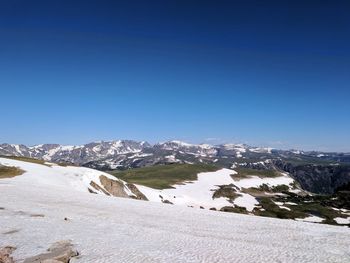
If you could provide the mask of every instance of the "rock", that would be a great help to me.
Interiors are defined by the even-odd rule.
[[[134,184],[127,183],[126,185],[135,196],[135,199],[141,200],[145,200],[148,201],[148,200],[144,194],[140,191],[139,190]]]
[[[14,263],[14,261],[12,257],[10,256],[15,249],[16,251],[16,247],[9,246],[5,246],[5,247],[0,248],[0,263]]]
[[[107,191],[97,184],[95,182],[91,181],[90,183],[90,187],[91,185],[95,190],[100,191],[101,191],[105,194],[108,195],[110,195]]]
[[[73,247],[69,240],[64,240],[55,243],[49,248],[47,253],[40,254],[33,257],[28,258],[24,260],[24,263],[67,263],[69,262],[71,258],[78,256],[79,254]]]
[[[118,180],[113,180],[103,175],[102,174],[99,178],[101,183],[110,195],[118,197],[127,197],[128,199],[129,195],[125,192],[124,185],[124,184]]]

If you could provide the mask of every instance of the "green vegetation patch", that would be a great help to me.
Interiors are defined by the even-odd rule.
[[[304,218],[308,216],[308,214],[302,211],[294,210],[289,211],[289,210],[281,208],[270,199],[272,198],[266,197],[259,197],[261,198],[257,198],[260,204],[264,210],[263,211],[259,209],[255,208],[254,208],[253,212],[255,215],[262,216],[279,218],[283,219],[287,219]]]
[[[283,185],[270,186],[266,184],[263,184],[258,187],[259,188],[253,187],[249,189],[259,191],[271,193],[282,193],[286,192],[291,188],[287,185],[281,184]]]
[[[276,217],[276,218],[289,219],[304,218],[312,215],[323,218],[325,220],[321,223],[330,224],[337,224],[334,218],[339,217],[346,218],[347,216],[338,211],[335,210],[330,207],[325,205],[318,201],[311,201],[303,200],[303,197],[298,197],[301,199],[297,200],[289,198],[286,201],[284,198],[283,202],[287,201],[296,203],[297,205],[284,204],[284,206],[289,208],[290,210],[285,209],[281,208],[273,202],[274,198],[268,197],[259,197],[258,200],[263,209],[263,212],[259,209],[255,208],[253,211],[254,214],[259,216]],[[281,201],[283,200],[275,199],[275,201]]]
[[[216,190],[215,190],[212,197],[213,197],[213,199],[222,197],[227,198],[228,198],[231,203],[233,203],[233,202],[237,197],[241,196],[241,194],[237,193],[235,187],[234,189],[234,185],[222,185]]]
[[[233,207],[227,206],[221,208],[220,211],[226,212],[230,212],[244,214],[248,214],[248,212],[245,207],[242,207],[235,205]]]
[[[16,167],[14,167],[4,166],[0,165],[0,179],[8,178],[12,178],[13,177],[18,176],[24,173],[24,171]]]
[[[153,188],[160,189],[173,188],[172,185],[182,183],[186,181],[192,181],[197,180],[197,174],[201,172],[205,172],[216,171],[219,169],[217,166],[206,164],[172,164],[168,165],[160,165],[149,167],[140,168],[132,169],[124,171],[114,171],[110,172],[112,175],[129,183],[133,183],[142,185],[147,186]]]
[[[326,219],[322,222],[328,224],[337,224],[334,220],[334,218],[339,217],[347,218],[343,214],[338,211],[335,210],[330,207],[325,206],[320,203],[316,202],[304,203],[306,202],[302,203],[301,203],[296,206],[287,206],[292,209],[296,212],[305,213],[317,216]]]
[[[248,178],[252,176],[257,176],[261,178],[266,178],[266,177],[270,178],[277,177],[281,176],[281,173],[275,170],[262,170],[247,168],[238,167],[238,168],[233,169],[238,173],[230,176],[234,179],[243,179]]]

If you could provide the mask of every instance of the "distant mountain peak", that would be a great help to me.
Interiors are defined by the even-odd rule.
[[[76,164],[104,170],[113,169],[124,169],[148,166],[159,164],[180,163],[202,163],[213,164],[229,168],[236,162],[241,162],[245,163],[262,161],[273,158],[299,158],[326,160],[337,162],[350,162],[350,155],[333,153],[324,153],[316,151],[309,152],[281,150],[265,147],[254,147],[239,143],[228,143],[219,145],[201,144],[193,144],[178,140],[172,140],[159,143],[152,145],[145,141],[123,140],[113,140],[111,141],[97,141],[81,145],[40,144],[28,147],[21,144],[0,144],[0,155],[29,157],[54,162],[64,162]]]

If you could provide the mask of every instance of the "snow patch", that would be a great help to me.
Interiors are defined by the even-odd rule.
[[[296,218],[295,220],[299,221],[310,222],[316,223],[320,223],[325,219],[323,218],[312,215],[308,216],[310,217],[302,218]]]
[[[337,217],[333,219],[339,224],[350,224],[350,217],[346,218]]]
[[[233,183],[233,181],[230,175],[236,173],[235,171],[228,169],[222,169],[215,172],[205,172],[197,174],[198,180],[195,181],[185,182],[182,184],[173,185],[174,189],[170,189],[156,190],[143,186],[137,185],[141,192],[143,192],[147,198],[151,201],[161,202],[163,200],[167,200],[174,204],[179,205],[183,205],[197,207],[201,206],[208,209],[214,207],[219,209],[225,206],[233,206],[226,198],[217,198],[213,199],[214,190],[218,189],[218,185],[227,185]]]

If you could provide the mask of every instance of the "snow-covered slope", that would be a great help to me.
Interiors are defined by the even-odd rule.
[[[231,169],[223,169],[213,172],[203,172],[198,174],[196,180],[187,181],[172,185],[173,188],[160,190],[124,182],[109,174],[99,171],[83,167],[63,166],[47,162],[42,162],[32,159],[20,158],[28,161],[23,161],[4,158],[0,158],[0,165],[20,168],[25,174],[9,179],[3,179],[13,181],[33,187],[59,188],[63,191],[82,192],[146,200],[189,207],[244,213],[262,216],[267,216],[335,224],[346,224],[350,218],[346,209],[337,209],[328,205],[324,207],[317,206],[317,203],[309,204],[311,198],[301,199],[306,193],[298,187],[295,181],[287,173],[280,173],[273,177],[265,177],[261,175],[242,175]],[[31,163],[35,161],[40,163]]]
[[[102,194],[89,194],[86,190],[85,176],[99,184],[98,177],[93,170],[70,167],[45,167],[38,170],[38,164],[24,164],[15,161],[0,159],[1,162],[19,166],[28,170],[35,168],[38,172],[34,174],[28,173],[9,179],[0,179],[0,247],[11,245],[17,248],[13,254],[15,260],[20,263],[26,258],[42,253],[54,242],[70,239],[80,253],[79,257],[71,260],[71,262],[97,263],[104,262],[274,262],[348,262],[350,258],[349,250],[350,244],[350,230],[347,228],[243,215],[231,213],[220,213],[213,211],[187,208],[182,206],[170,206],[157,203],[140,201],[124,198],[109,197]],[[52,177],[66,176],[65,180]],[[74,182],[67,187],[67,181]],[[200,180],[204,187],[206,182]]]
[[[197,208],[249,214],[253,215],[275,217],[279,218],[300,220],[309,222],[348,225],[350,221],[350,210],[345,209],[345,205],[339,210],[339,199],[334,198],[333,203],[325,201],[301,189],[297,182],[286,173],[276,172],[265,173],[258,170],[245,170],[253,172],[250,174],[242,174],[242,170],[234,168],[232,169],[223,169],[213,172],[203,172],[198,174],[196,179],[175,184],[170,188],[159,190],[140,185],[137,185],[138,189],[151,201]]]
[[[14,160],[6,158],[0,158],[0,165],[19,168],[25,172],[21,175],[10,179],[11,181],[15,181],[22,184],[26,184],[30,187],[35,187],[60,188],[66,191],[71,191],[88,192],[97,194],[136,198],[136,196],[128,187],[125,182],[117,179],[115,177],[103,172],[84,167],[66,166],[62,166],[52,163],[46,162],[43,164],[27,162],[27,161]],[[113,185],[113,188],[108,186]],[[9,179],[2,179],[5,181]]]
[[[208,209],[214,207],[218,209],[227,205],[231,205],[226,198],[213,198],[213,191],[218,188],[217,185],[224,185],[232,183],[233,181],[230,175],[236,172],[228,169],[223,169],[215,172],[205,172],[197,174],[199,180],[186,182],[182,184],[173,185],[174,189],[168,189],[158,190],[143,186],[137,185],[141,192],[143,192],[149,201],[163,202],[167,200],[174,204],[181,205],[191,206],[199,208],[200,207],[206,208]]]
[[[246,208],[246,210],[251,212],[259,203],[252,195],[245,193],[243,189],[253,187],[258,187],[264,184],[272,187],[282,185],[291,186],[294,182],[294,180],[286,174],[273,178],[261,178],[254,176],[244,179],[235,179],[236,171],[229,169],[222,169],[215,172],[207,172],[199,173],[197,180],[185,182],[177,185],[173,185],[174,189],[168,189],[158,190],[139,185],[137,186],[145,195],[149,201],[163,202],[167,201],[173,204],[195,207],[207,208],[208,209],[213,208],[220,210],[222,207],[235,205]],[[219,189],[219,186],[224,186],[226,185],[232,187],[238,196],[236,199],[231,202],[228,198],[223,197],[215,198],[213,196],[215,191]]]

